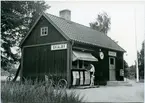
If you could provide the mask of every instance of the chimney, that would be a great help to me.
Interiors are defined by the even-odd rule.
[[[67,9],[63,10],[62,9],[59,13],[60,17],[61,17],[67,20],[71,20],[71,11]]]

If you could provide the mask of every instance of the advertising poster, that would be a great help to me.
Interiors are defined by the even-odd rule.
[[[85,72],[85,82],[86,86],[88,84],[90,84],[90,72],[86,71]]]
[[[80,85],[83,85],[83,71],[80,71]]]
[[[72,85],[78,85],[79,83],[79,73],[80,72],[76,71],[71,72],[73,73],[73,81]]]

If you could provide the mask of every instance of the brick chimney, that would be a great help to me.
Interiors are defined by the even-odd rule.
[[[71,20],[71,11],[67,9],[63,10],[62,9],[59,13],[60,17],[61,17],[67,20]]]

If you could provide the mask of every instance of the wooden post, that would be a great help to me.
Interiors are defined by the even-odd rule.
[[[72,46],[70,42],[68,42],[67,45],[67,77],[68,87],[72,86],[71,85],[71,75],[72,61]]]
[[[123,60],[123,71],[125,74],[124,62],[124,52],[122,56]],[[123,82],[124,80],[124,75],[123,77]]]
[[[23,65],[24,53],[24,47],[22,47],[22,52],[21,61],[20,74],[20,81],[23,81],[22,75],[23,77],[22,73],[23,75]]]

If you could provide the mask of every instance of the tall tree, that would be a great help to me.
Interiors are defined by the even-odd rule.
[[[111,21],[111,19],[106,12],[102,12],[104,13],[100,13],[98,14],[95,22],[90,23],[90,26],[91,28],[101,32],[107,35],[107,34],[110,29]]]
[[[129,68],[128,64],[124,59],[124,75],[125,77],[129,77],[129,73],[128,68]]]
[[[141,49],[139,53],[138,51],[138,62],[139,72],[140,78],[144,78],[144,41],[142,44],[142,49]]]
[[[1,1],[1,66],[6,69],[10,64],[15,63],[20,60],[18,53],[14,54],[12,51],[12,47],[17,46],[18,46],[23,37],[25,36],[29,29],[40,14],[43,10],[44,11],[50,7],[43,1]]]

